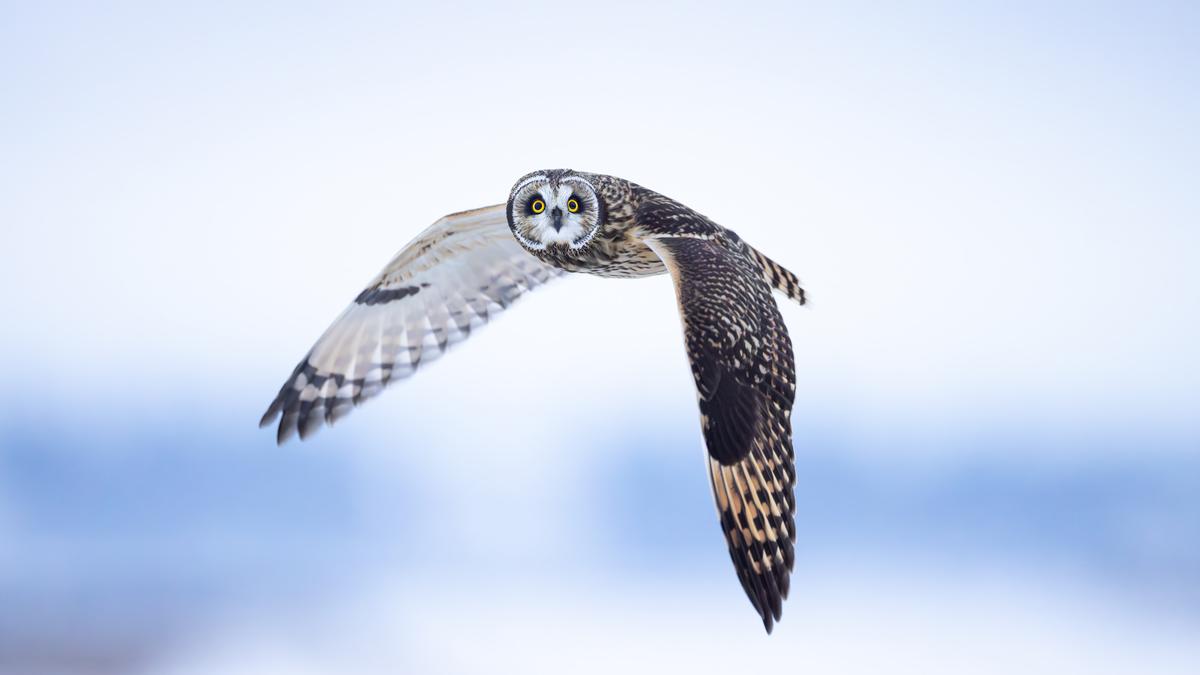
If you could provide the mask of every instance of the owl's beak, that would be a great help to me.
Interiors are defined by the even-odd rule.
[[[552,211],[551,215],[552,219],[552,224],[556,232],[561,230],[562,224],[562,212],[559,207],[555,207]]]

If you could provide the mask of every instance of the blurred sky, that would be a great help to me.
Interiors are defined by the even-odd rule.
[[[539,672],[687,666],[698,673],[794,662],[807,670],[858,672],[1183,672],[1200,657],[1200,197],[1200,11],[1194,3],[654,3],[412,3],[0,3],[0,304],[5,387],[0,393],[0,672]],[[737,585],[709,504],[695,404],[669,280],[568,279],[534,294],[451,355],[308,442],[278,447],[256,419],[312,341],[400,246],[442,214],[504,201],[514,179],[533,169],[563,166],[619,175],[678,199],[731,228],[802,276],[812,305],[783,307],[797,351],[798,565],[784,620],[768,640]]]

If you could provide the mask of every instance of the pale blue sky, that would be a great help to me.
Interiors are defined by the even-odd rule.
[[[8,8],[2,27],[3,145],[1,217],[12,233],[3,274],[5,311],[26,317],[6,333],[15,369],[28,384],[180,371],[194,386],[269,385],[396,248],[440,214],[502,200],[513,178],[532,168],[563,165],[620,174],[688,202],[763,247],[801,273],[814,299],[812,311],[790,314],[810,404],[904,419],[965,405],[965,413],[1027,406],[1087,420],[1133,414],[1119,423],[1187,426],[1200,381],[1196,358],[1199,246],[1196,9],[1186,6],[1029,5],[816,8],[793,5],[624,6],[432,7],[157,6],[73,7],[50,3]],[[666,284],[600,285],[585,279],[520,317],[510,333],[467,348],[482,362],[533,331],[619,342],[651,330],[653,349],[598,387],[615,393],[634,372],[660,371],[672,392],[685,382]],[[572,321],[546,325],[567,311]]]

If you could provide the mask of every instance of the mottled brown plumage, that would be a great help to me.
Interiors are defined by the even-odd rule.
[[[609,277],[639,277],[670,273],[673,278],[699,405],[709,475],[722,527],[739,580],[768,632],[780,618],[794,558],[794,462],[790,417],[796,391],[792,345],[772,294],[772,288],[803,305],[805,296],[796,276],[724,228],[674,200],[616,177],[564,170],[529,173],[516,182],[505,204],[445,217],[404,248],[331,327],[297,367],[263,417],[264,426],[279,416],[279,442],[297,430],[302,438],[325,422],[333,423],[356,404],[464,338],[499,309],[565,270]]]
[[[788,593],[795,530],[793,511],[794,469],[790,417],[795,391],[793,354],[789,337],[769,289],[744,244],[721,232],[711,238],[663,237],[650,240],[652,248],[662,256],[675,281],[684,328],[685,341],[698,394],[702,429],[709,454],[708,470],[730,553],[746,594],[762,618],[768,633],[781,614],[781,603]]]

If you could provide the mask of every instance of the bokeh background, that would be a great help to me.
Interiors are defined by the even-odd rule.
[[[0,369],[0,671],[7,673],[488,673],[627,672],[1178,673],[1200,664],[1200,133],[1200,11],[1194,2],[756,3],[103,3],[0,3]],[[736,582],[710,503],[694,399],[669,280],[568,279],[536,293],[452,354],[307,442],[278,446],[256,420],[308,345],[397,249],[440,214],[500,202],[521,173],[557,165],[620,175],[679,199],[733,229],[802,276],[812,305],[783,307],[797,351],[798,558],[784,620],[768,639]]]

